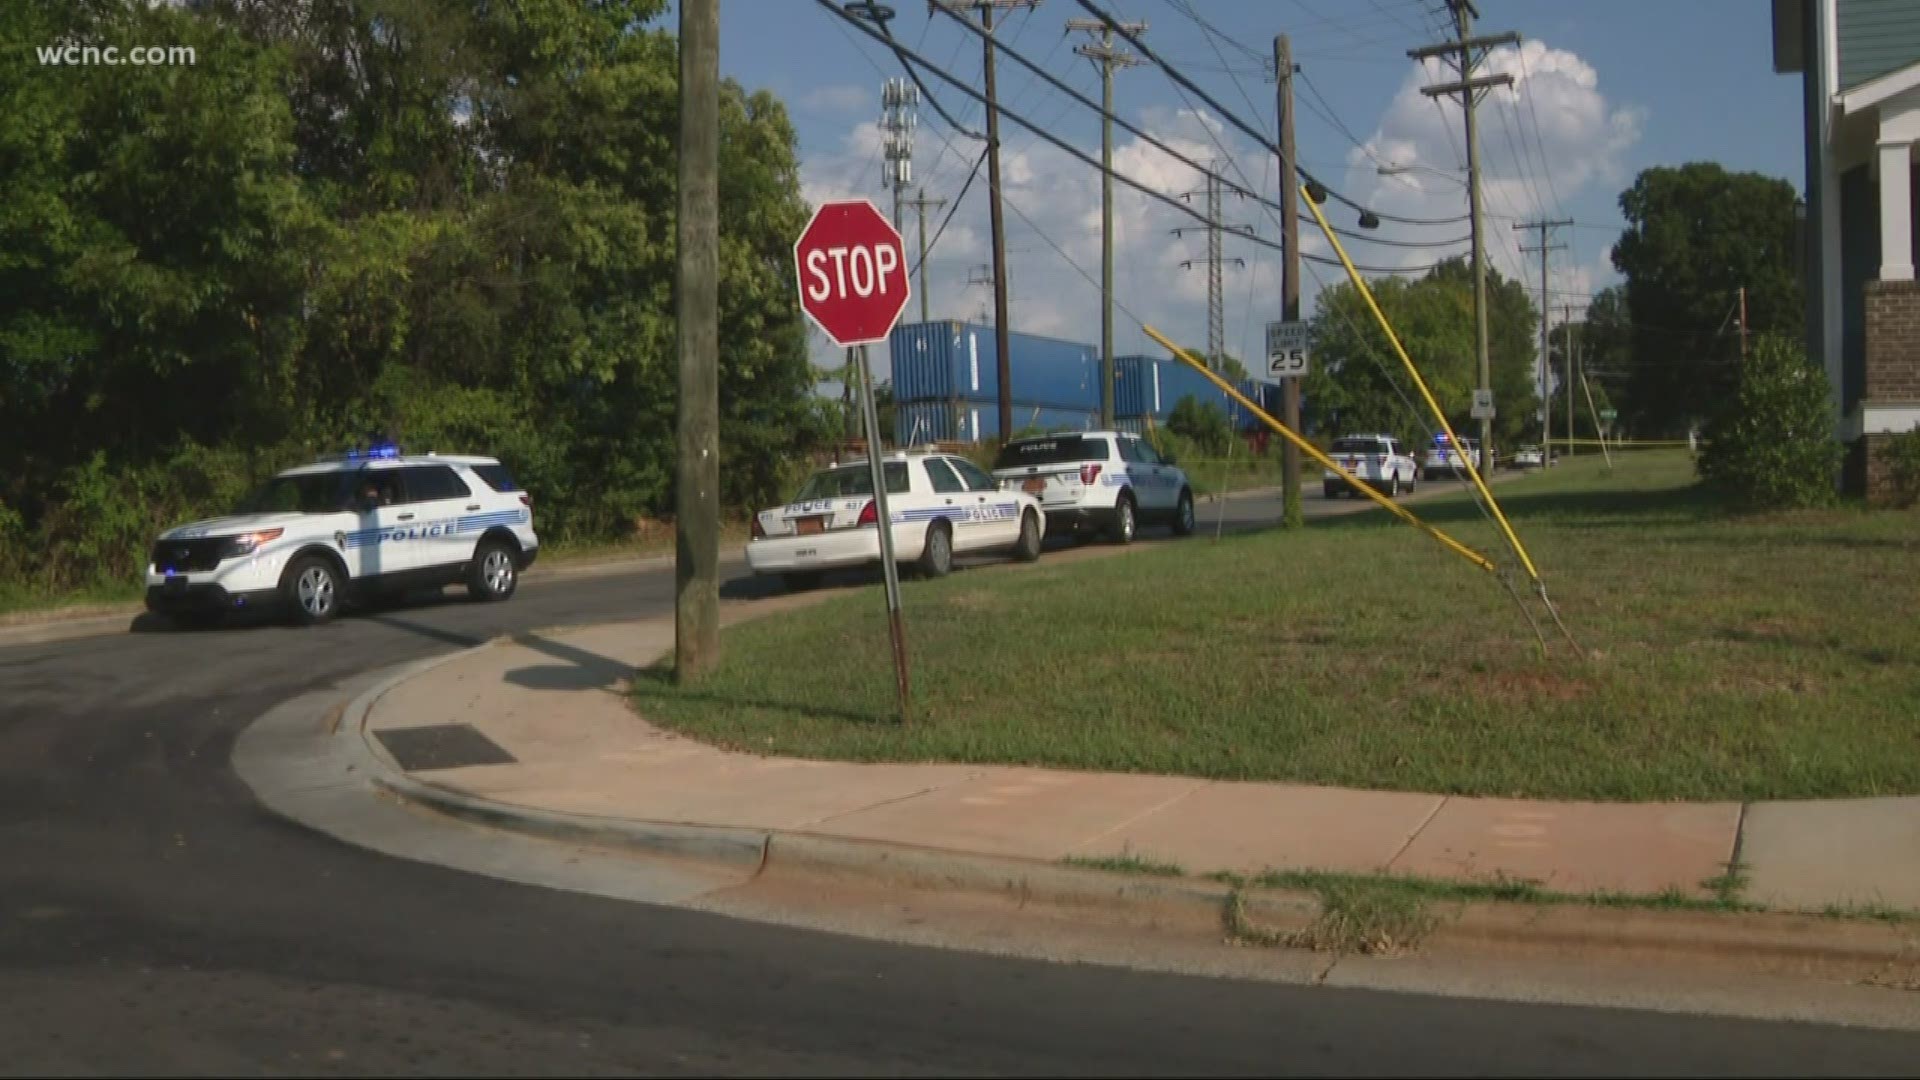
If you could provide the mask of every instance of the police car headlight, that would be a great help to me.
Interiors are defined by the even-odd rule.
[[[242,534],[229,538],[221,550],[220,557],[224,559],[250,555],[260,546],[278,538],[283,534],[284,529],[271,529]]]

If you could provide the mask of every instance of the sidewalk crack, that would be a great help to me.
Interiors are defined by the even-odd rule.
[[[1164,801],[1121,821],[1113,826],[1075,844],[1074,849],[1079,850],[1127,828],[1153,815],[1163,811],[1207,785],[1210,781],[1196,781],[1186,788]]]
[[[1430,811],[1410,833],[1394,854],[1384,865],[1383,869],[1391,869],[1419,837],[1444,807],[1451,800],[1453,796],[1441,796]]]
[[[795,823],[787,828],[796,830],[814,827],[848,816],[853,815],[919,798],[953,785],[949,784],[937,784],[900,795],[840,811],[817,818]],[[973,773],[953,783],[964,783],[976,779],[984,773]]]

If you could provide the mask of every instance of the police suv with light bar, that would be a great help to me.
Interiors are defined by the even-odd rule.
[[[537,557],[539,541],[532,524],[531,500],[496,458],[458,455],[404,456],[390,443],[282,471],[253,493],[229,516],[191,523],[162,533],[153,547],[146,574],[148,609],[186,622],[212,623],[234,610],[276,606],[304,625],[330,620],[347,600],[462,582],[476,600],[500,601],[514,594],[519,573]]]

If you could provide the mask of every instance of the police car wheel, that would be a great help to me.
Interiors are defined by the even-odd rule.
[[[288,608],[294,620],[301,625],[319,625],[332,619],[338,612],[341,600],[339,579],[334,566],[325,559],[309,556],[296,561],[288,570],[282,586]]]
[[[1115,508],[1115,519],[1112,531],[1112,540],[1118,544],[1129,544],[1134,540],[1137,529],[1136,512],[1131,495],[1122,495]]]
[[[1193,498],[1191,492],[1183,489],[1180,494],[1173,523],[1173,532],[1179,536],[1191,535],[1195,527],[1195,515]]]
[[[1398,472],[1392,474],[1389,482],[1387,494],[1391,497],[1398,497],[1401,492],[1400,478]]]
[[[517,568],[513,552],[500,540],[488,540],[480,545],[469,565],[467,586],[470,597],[483,601],[503,601],[512,596],[517,587]]]
[[[1037,517],[1033,512],[1029,511],[1022,516],[1018,540],[1014,549],[1014,553],[1017,559],[1024,562],[1038,561],[1042,552],[1042,540],[1041,531]]]
[[[929,526],[922,554],[918,562],[919,569],[926,577],[942,577],[952,570],[951,528],[945,521],[938,521]]]

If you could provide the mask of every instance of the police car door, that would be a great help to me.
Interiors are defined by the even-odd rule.
[[[350,575],[356,581],[397,572],[405,568],[404,544],[394,540],[394,533],[410,509],[406,506],[398,468],[370,465],[362,468],[354,479],[352,494],[356,528],[346,539],[345,557]]]
[[[1156,513],[1171,509],[1176,497],[1167,490],[1167,481],[1159,457],[1145,441],[1137,437],[1123,436],[1120,441],[1121,454],[1127,464],[1138,511]]]
[[[479,536],[479,531],[460,532],[460,517],[476,512],[481,506],[469,487],[451,467],[444,465],[410,465],[403,469],[403,484],[408,504],[402,516],[408,570],[449,567],[466,562],[471,556]]]
[[[1011,492],[1002,491],[992,475],[964,458],[949,458],[949,462],[965,484],[977,523],[978,547],[994,548],[1015,543],[1018,537],[1020,502]]]

